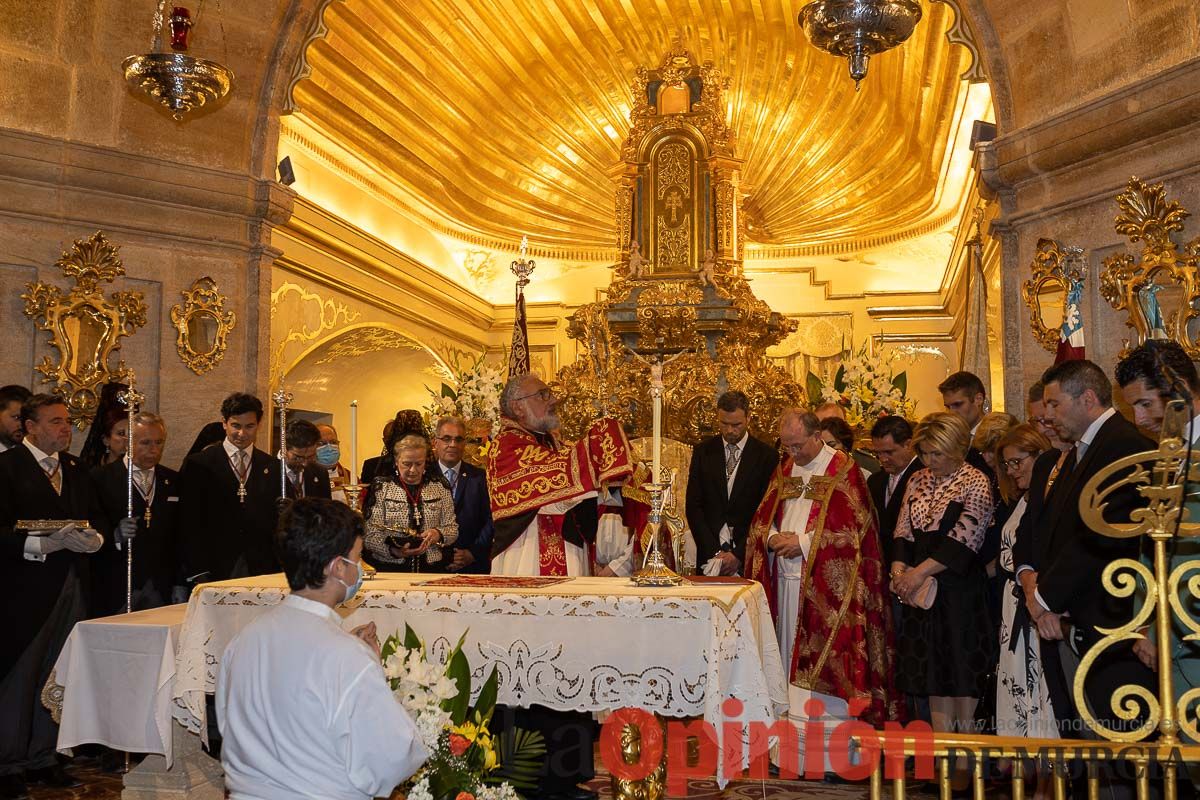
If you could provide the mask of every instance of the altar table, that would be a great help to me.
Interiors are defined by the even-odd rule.
[[[169,766],[173,759],[172,736],[172,714],[177,638],[185,616],[185,606],[179,605],[84,621],[74,626],[57,659],[51,683],[49,704],[59,723],[58,749],[65,750],[86,743],[97,743],[122,751],[163,755]]]
[[[669,588],[639,588],[622,579],[584,577],[552,579],[548,586],[514,586],[502,576],[449,576],[381,573],[368,582],[349,605],[339,608],[346,629],[374,621],[381,639],[409,625],[425,643],[431,658],[442,660],[462,635],[476,690],[494,664],[499,674],[499,703],[521,706],[536,704],[562,710],[605,711],[632,706],[668,717],[701,717],[716,725],[722,720],[721,702],[734,696],[744,703],[743,721],[774,721],[788,712],[788,687],[764,589],[757,582],[697,582]],[[288,589],[282,574],[203,584],[192,593],[180,638],[175,681],[175,718],[194,733],[206,733],[205,694],[213,692],[226,644],[250,621],[282,600]]]

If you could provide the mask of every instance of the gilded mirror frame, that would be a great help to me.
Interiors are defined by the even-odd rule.
[[[1131,243],[1144,242],[1140,258],[1125,252],[1106,257],[1100,277],[1100,293],[1114,309],[1127,312],[1126,326],[1134,329],[1137,341],[1127,342],[1121,356],[1152,338],[1167,338],[1179,344],[1192,360],[1200,360],[1200,344],[1188,332],[1189,321],[1200,316],[1197,304],[1200,299],[1200,236],[1180,248],[1171,238],[1171,234],[1184,231],[1183,221],[1190,215],[1178,202],[1167,198],[1163,184],[1149,185],[1132,176],[1125,190],[1116,198],[1121,214],[1115,219],[1115,230],[1129,239]],[[1161,308],[1153,292],[1148,299],[1142,292],[1153,285],[1164,286],[1164,280],[1179,287],[1183,294],[1182,302],[1175,307]]]
[[[1083,279],[1083,273],[1080,268],[1082,249],[1077,247],[1062,247],[1055,239],[1043,238],[1039,239],[1031,267],[1032,277],[1022,285],[1022,296],[1030,312],[1030,323],[1034,338],[1048,351],[1055,352],[1060,341],[1061,322],[1052,326],[1047,324],[1042,313],[1040,298],[1047,289],[1062,295],[1062,308],[1068,308],[1068,297],[1072,284]]]
[[[126,380],[129,372],[123,360],[110,367],[111,356],[120,350],[121,339],[146,324],[147,307],[142,292],[127,291],[113,292],[107,300],[99,286],[125,274],[118,248],[99,231],[87,239],[75,240],[70,251],[64,251],[54,266],[76,284],[66,294],[57,286],[40,281],[28,283],[21,297],[25,303],[24,312],[39,330],[50,332],[50,345],[58,352],[56,357],[47,356],[34,368],[43,375],[42,382],[53,384],[50,391],[64,399],[74,424],[81,429],[89,423],[97,408],[101,386],[109,382]]]
[[[176,347],[181,360],[198,376],[215,368],[222,360],[226,350],[228,335],[236,326],[236,314],[224,308],[226,298],[221,295],[214,279],[207,275],[195,280],[189,289],[182,291],[183,302],[171,307],[171,319],[177,331]],[[190,324],[199,317],[206,315],[214,319],[216,327],[211,350],[202,353],[196,349],[191,337]]]

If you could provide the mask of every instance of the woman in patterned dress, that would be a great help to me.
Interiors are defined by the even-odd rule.
[[[1042,673],[1039,637],[1024,611],[1024,593],[1014,574],[1013,546],[1017,530],[1026,508],[1026,493],[1029,489],[1034,463],[1039,455],[1052,447],[1051,442],[1032,424],[1023,424],[1009,431],[998,443],[995,449],[1000,491],[1007,502],[1017,501],[1002,531],[998,566],[1005,580],[999,638],[999,661],[997,671],[996,731],[999,736],[1045,738],[1057,738],[1058,733],[1047,686]],[[1034,800],[1050,796],[1050,775],[1040,774]]]
[[[941,411],[927,416],[916,426],[912,442],[925,467],[908,481],[895,531],[895,559],[891,565],[892,587],[905,607],[897,643],[897,686],[907,694],[929,697],[932,728],[944,732],[973,732],[975,710],[993,664],[996,640],[987,605],[985,568],[978,555],[994,509],[990,482],[985,474],[965,462],[971,436],[965,422],[955,414]],[[922,608],[931,577],[936,583],[936,593],[930,607]]]
[[[427,475],[426,464],[429,447],[428,441],[422,436],[410,434],[394,443],[395,476],[379,471],[368,492],[363,512],[367,521],[363,555],[366,561],[380,571],[403,572],[445,572],[447,561],[444,549],[456,540],[458,528],[450,489],[441,477]],[[388,541],[389,537],[415,535],[422,539],[419,545],[402,547]]]

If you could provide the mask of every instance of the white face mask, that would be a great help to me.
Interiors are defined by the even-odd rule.
[[[357,580],[352,584],[348,584],[335,576],[332,576],[344,585],[346,589],[343,602],[349,602],[357,593],[363,584],[364,578],[364,573],[361,563],[353,561],[344,557],[337,557],[341,560],[354,566],[357,572]]]

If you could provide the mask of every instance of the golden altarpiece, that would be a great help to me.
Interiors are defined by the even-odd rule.
[[[742,390],[750,398],[752,430],[770,440],[780,411],[803,401],[803,389],[765,355],[767,348],[778,343],[796,327],[754,296],[743,274],[739,174],[742,162],[736,157],[735,137],[724,119],[726,79],[709,63],[697,65],[686,51],[674,51],[655,69],[639,68],[634,84],[631,128],[614,169],[617,240],[622,256],[604,299],[581,307],[570,319],[568,333],[577,343],[578,360],[559,371],[556,381],[565,435],[576,437],[598,412],[621,418],[633,436],[648,436],[651,430],[650,363],[657,358],[664,359],[663,435],[691,445],[715,432],[715,398],[728,389]]]

